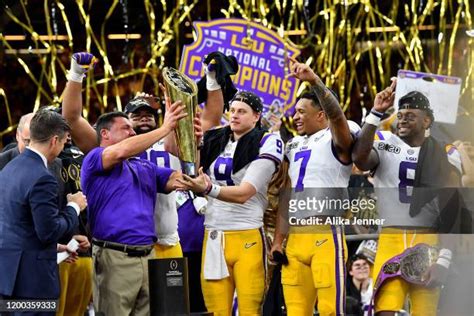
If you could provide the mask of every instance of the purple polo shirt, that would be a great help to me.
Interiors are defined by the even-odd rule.
[[[173,170],[156,166],[148,161],[137,158],[131,158],[116,165],[110,170],[103,170],[102,157],[103,147],[97,147],[88,153],[84,159],[81,171],[81,184],[88,203],[89,221],[93,238],[130,245],[150,245],[156,243],[156,237],[154,225],[154,211],[157,192],[164,193],[166,184]]]

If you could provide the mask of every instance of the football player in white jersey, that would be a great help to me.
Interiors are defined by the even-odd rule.
[[[347,121],[337,99],[310,67],[292,59],[292,75],[311,84],[310,92],[303,94],[299,99],[295,108],[294,121],[299,135],[286,143],[285,160],[289,165],[288,174],[291,181],[291,200],[280,206],[280,211],[288,213],[288,208],[295,199],[299,199],[298,195],[323,199],[328,195],[333,199],[344,199],[352,169],[351,150],[359,126],[353,122]],[[288,231],[287,224],[298,226],[291,218],[305,219],[315,216],[321,219],[341,215],[343,210],[323,208],[318,210],[304,207],[296,209],[296,213],[282,214],[278,216],[274,242],[272,246],[272,254],[278,252],[282,253],[282,242],[287,239],[286,253],[289,263],[282,266],[282,283],[288,315],[312,315],[316,301],[319,315],[344,315],[344,310],[347,249],[342,227],[335,225],[325,225],[325,220],[319,225],[310,225],[306,227],[293,227]]]
[[[436,208],[421,208],[414,212],[411,206],[415,201],[412,196],[415,185],[415,171],[418,172],[423,164],[434,164],[437,157],[428,157],[420,164],[419,159],[420,151],[429,138],[424,135],[435,119],[428,100],[421,92],[413,91],[400,98],[397,116],[397,134],[384,131],[377,131],[377,127],[385,111],[393,105],[395,95],[396,79],[391,86],[376,95],[372,111],[368,116],[355,144],[352,156],[355,164],[362,170],[372,170],[374,174],[374,184],[378,199],[378,210],[380,218],[385,221],[380,237],[374,267],[374,280],[380,274],[383,264],[406,249],[422,243],[434,246],[444,240],[438,240],[444,236],[434,233],[438,215]],[[436,315],[439,290],[437,286],[441,284],[446,276],[452,255],[451,250],[442,248],[437,262],[431,266],[425,286],[411,284],[398,277],[387,280],[377,291],[375,298],[375,312],[380,316],[393,315],[404,307],[406,296],[410,297],[411,315]],[[453,145],[445,148],[440,147],[440,155],[445,161],[447,154],[446,170],[437,170],[436,172],[445,174],[446,186],[459,187],[461,166],[459,154]]]
[[[157,240],[155,248],[157,258],[176,258],[184,256],[179,242],[179,238],[177,230],[178,226],[178,218],[176,202],[176,191],[166,194],[158,193],[156,202],[155,211],[155,228],[157,235]],[[149,132],[157,127],[157,110],[149,104],[155,101],[151,95],[141,93],[126,105],[124,111],[128,116],[136,133],[140,134]],[[165,150],[164,140],[161,140],[139,155],[140,158],[148,160],[160,167],[171,168],[175,170],[181,170],[180,159]]]
[[[193,179],[186,176],[182,182],[183,187],[208,196],[208,203],[205,219],[205,236],[203,248],[202,285],[204,299],[207,309],[215,315],[231,315],[233,303],[234,290],[237,294],[239,315],[260,315],[264,296],[266,261],[263,231],[263,213],[267,206],[267,189],[272,176],[278,168],[283,157],[283,142],[278,134],[268,133],[260,127],[260,119],[263,108],[260,98],[251,92],[237,92],[230,104],[230,124],[221,128],[211,129],[205,132],[200,161],[202,167],[197,178]],[[209,90],[215,80],[208,74],[207,80],[209,94],[217,94],[217,102],[207,102],[203,112],[203,131],[217,125],[222,115],[223,101],[221,90]]]

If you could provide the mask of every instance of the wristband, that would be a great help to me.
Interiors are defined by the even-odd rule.
[[[383,118],[384,114],[384,113],[377,111],[373,109],[371,111],[372,115],[373,114],[381,119]]]
[[[379,123],[380,125],[381,118],[375,114],[371,112],[370,114],[366,116],[365,121],[366,124],[369,124],[378,127]]]
[[[451,260],[452,258],[452,251],[446,248],[442,248],[444,249],[440,249],[438,256],[438,257],[442,257],[448,260]]]
[[[209,70],[209,67],[214,65],[210,64],[212,65],[207,66],[205,71],[206,73],[206,89],[209,91],[215,91],[221,89],[221,87],[217,81],[216,78],[216,72],[213,70]]]
[[[438,264],[446,268],[447,269],[449,269],[452,257],[452,251],[448,249],[444,248],[439,251],[438,258],[436,262]]]
[[[212,184],[210,181],[208,184],[207,182],[207,187],[202,193],[202,195],[208,195],[212,188]]]
[[[450,264],[450,260],[447,259],[443,257],[439,257],[436,262],[436,264],[440,265],[446,268],[447,269],[449,269]]]
[[[67,79],[70,81],[79,82],[77,83],[82,83],[84,78],[85,78],[85,74],[80,74],[75,72],[71,70],[70,69],[67,75]]]
[[[221,188],[221,186],[214,184],[213,183],[210,191],[207,195],[214,198],[217,198],[220,192]]]

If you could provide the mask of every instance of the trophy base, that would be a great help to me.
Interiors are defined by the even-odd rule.
[[[187,162],[183,161],[181,162],[183,173],[193,178],[197,176],[196,168],[196,164],[193,162]]]

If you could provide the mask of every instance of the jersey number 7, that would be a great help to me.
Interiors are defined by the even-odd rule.
[[[296,162],[300,159],[302,159],[301,166],[300,164],[300,169],[298,179],[295,188],[295,192],[300,192],[304,190],[304,179],[306,172],[306,168],[310,158],[311,154],[311,150],[306,150],[295,153],[294,162]]]

